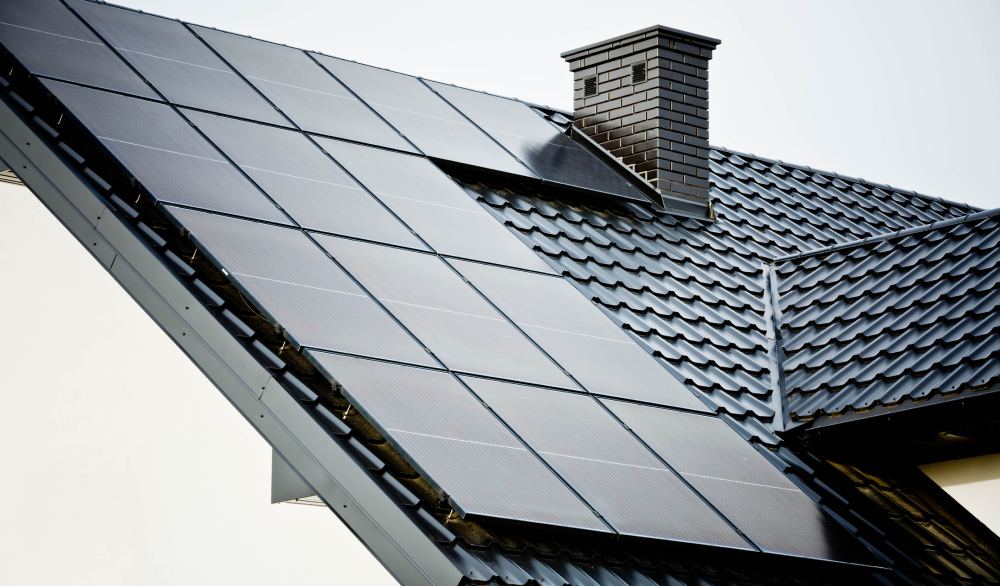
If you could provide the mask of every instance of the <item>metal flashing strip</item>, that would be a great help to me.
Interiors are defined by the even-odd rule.
[[[523,102],[554,126],[596,157],[606,163],[647,197],[643,199],[635,199],[631,201],[650,203],[672,215],[684,218],[712,221],[716,219],[712,212],[711,199],[705,202],[685,199],[658,190],[648,181],[586,134],[578,129],[572,124],[573,114],[529,103]],[[566,124],[561,124],[552,119],[552,115],[547,115],[546,111],[561,115],[570,121]],[[601,195],[607,195],[602,192],[594,192]]]
[[[351,529],[397,580],[407,584],[441,585],[458,583],[464,576],[450,558],[374,479],[270,374],[240,341],[222,325],[204,304],[198,299],[130,227],[119,218],[90,187],[6,102],[0,102],[0,155],[50,211],[81,242],[283,458]]]
[[[669,193],[660,191],[630,167],[616,157],[586,134],[578,129],[571,123],[566,128],[565,133],[597,157],[605,162],[614,169],[648,197],[650,202],[661,207],[669,214],[684,218],[691,218],[701,220],[716,221],[711,209],[711,200],[701,201],[681,198]],[[559,125],[550,120],[548,121],[561,129]],[[635,201],[645,201],[636,199]]]
[[[764,319],[768,346],[767,355],[771,392],[771,400],[774,411],[774,416],[772,424],[774,432],[782,432],[793,426],[788,420],[787,405],[785,398],[785,382],[783,366],[784,358],[781,333],[781,316],[779,298],[779,290],[776,276],[773,265],[766,263],[762,263],[762,270],[764,305]]]

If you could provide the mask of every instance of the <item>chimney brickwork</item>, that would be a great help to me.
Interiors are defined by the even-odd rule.
[[[671,200],[689,209],[707,209],[709,193],[708,88],[708,64],[718,40],[660,26],[652,27],[563,53],[574,75],[574,125],[652,184],[663,196],[669,208]]]

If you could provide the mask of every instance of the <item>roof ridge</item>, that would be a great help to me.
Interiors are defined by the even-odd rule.
[[[955,225],[972,222],[1000,215],[1000,207],[988,210],[984,210],[958,217],[934,222],[919,226],[846,242],[827,247],[818,248],[776,258],[769,260],[771,264],[782,262],[793,261],[815,256],[819,256],[851,248],[859,247],[875,242],[908,236],[916,234],[934,231]]]
[[[834,171],[812,167],[808,165],[770,158],[739,150],[719,145],[710,145],[710,149],[719,152],[723,152],[767,163],[780,165],[791,168],[832,177],[846,181],[876,188],[886,188],[894,192],[934,202],[965,207],[971,210],[981,210],[970,204],[918,192],[914,190],[897,187],[887,183],[872,181],[856,176],[847,175]]]

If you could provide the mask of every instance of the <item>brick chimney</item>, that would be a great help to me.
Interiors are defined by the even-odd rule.
[[[660,193],[667,208],[703,217],[708,210],[709,185],[708,96],[708,64],[718,40],[662,26],[654,26],[566,52],[560,55],[567,61],[574,76],[574,125],[652,184]]]

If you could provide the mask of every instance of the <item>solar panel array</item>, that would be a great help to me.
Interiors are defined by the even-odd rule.
[[[604,533],[828,559],[849,558],[842,536],[817,505],[690,393],[644,349],[486,212],[424,155],[626,196],[636,190],[602,162],[570,140],[523,103],[304,52],[292,48],[82,0],[61,3],[14,0],[0,6],[0,40],[120,162],[256,308],[284,332],[289,341],[342,388],[346,397],[467,517],[505,519]]]

